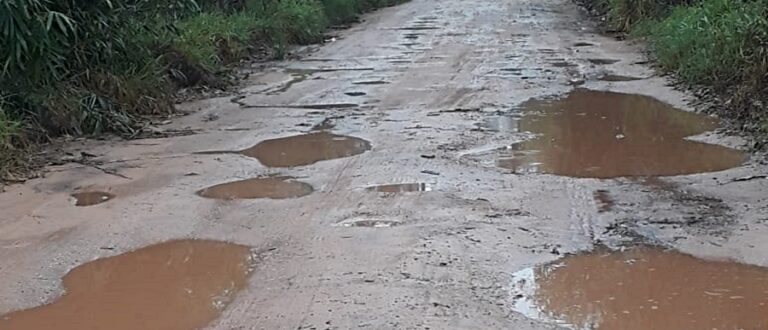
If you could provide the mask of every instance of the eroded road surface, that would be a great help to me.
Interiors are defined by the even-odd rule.
[[[182,104],[178,107],[189,114],[159,128],[169,131],[197,133],[159,139],[73,142],[66,149],[85,161],[49,167],[45,178],[9,187],[0,196],[0,329],[491,329],[766,329],[768,318],[768,168],[759,157],[745,152],[745,142],[718,129],[718,119],[691,112],[691,95],[675,90],[649,67],[641,45],[605,36],[568,0],[415,0],[365,16],[365,22],[337,34],[331,43],[308,48],[299,59],[251,70],[248,82],[236,95]]]

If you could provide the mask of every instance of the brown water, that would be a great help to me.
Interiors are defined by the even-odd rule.
[[[515,274],[515,294],[522,294],[514,305],[516,310],[532,317],[565,323],[576,329],[636,330],[768,329],[768,269],[731,262],[702,260],[691,256],[654,247],[640,247],[620,252],[599,251],[568,256],[557,262],[537,268],[521,271]]]
[[[738,166],[746,160],[745,155],[735,149],[683,139],[688,136],[704,133],[717,127],[717,120],[703,115],[678,110],[667,104],[646,96],[578,89],[559,100],[529,100],[522,105],[523,116],[518,125],[519,130],[541,134],[537,137],[511,146],[501,152],[496,165],[519,172],[542,172],[577,177],[607,178],[627,176],[664,176],[716,171]]]
[[[110,193],[98,191],[93,191],[89,192],[81,192],[70,195],[76,199],[75,206],[89,206],[98,204],[106,202],[116,197],[115,195]]]
[[[252,199],[263,198],[280,199],[301,197],[310,194],[314,190],[312,186],[304,182],[296,181],[289,177],[268,177],[264,178],[255,178],[231,182],[220,184],[206,188],[196,193],[202,197],[218,199]]]
[[[251,263],[251,253],[248,247],[224,242],[197,240],[179,240],[154,245],[116,256],[96,260],[74,268],[63,278],[64,294],[52,303],[3,315],[0,319],[0,329],[27,330],[88,330],[92,329],[127,330],[147,329],[186,330],[199,329],[215,319],[232,299],[236,293],[245,287]]]
[[[307,165],[326,160],[347,157],[363,153],[371,148],[370,143],[363,139],[320,131],[306,134],[267,140],[263,141],[252,147],[239,152],[246,156],[257,158],[263,165],[271,167],[290,167]]]
[[[403,184],[394,184],[380,185],[367,188],[368,190],[373,191],[385,193],[393,193],[416,192],[423,192],[432,190],[426,183],[405,183]]]

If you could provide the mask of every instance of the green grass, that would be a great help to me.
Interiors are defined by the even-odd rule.
[[[231,67],[250,55],[255,49],[259,56],[270,55],[281,58],[291,44],[307,44],[321,41],[328,26],[355,21],[360,13],[396,3],[401,0],[246,0],[242,1],[186,0],[98,1],[0,0],[0,139],[0,175],[13,164],[28,140],[41,141],[60,134],[87,135],[114,133],[129,137],[135,134],[144,116],[173,112],[174,89],[200,84],[222,87],[232,71]]]
[[[768,25],[768,1],[764,0],[592,0],[592,8],[602,8],[602,12],[608,16],[608,26],[647,39],[661,69],[675,74],[681,81],[690,85],[708,86],[726,103],[720,107],[720,115],[739,121],[746,130],[753,132],[758,139],[768,139],[768,112],[764,104],[768,101]]]
[[[757,70],[765,73],[766,52],[764,48],[768,39],[768,21],[766,5],[760,2],[737,0],[706,0],[697,5],[676,7],[668,16],[652,26],[646,29],[652,43],[654,51],[662,67],[677,74],[684,80],[690,82],[717,85],[728,85],[744,82]]]

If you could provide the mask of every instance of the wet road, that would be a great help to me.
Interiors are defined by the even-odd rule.
[[[0,197],[0,328],[35,329],[30,320],[59,317],[62,330],[77,320],[65,319],[68,307],[93,310],[87,324],[118,329],[100,317],[121,311],[159,322],[145,326],[163,327],[169,318],[190,329],[206,323],[210,329],[546,329],[569,328],[621,329],[629,324],[646,329],[722,327],[764,328],[767,293],[768,241],[768,180],[761,179],[768,167],[741,151],[744,141],[717,130],[717,119],[686,112],[691,95],[673,89],[645,63],[642,46],[605,36],[567,0],[442,1],[416,0],[369,15],[327,45],[310,47],[301,58],[252,70],[247,83],[236,95],[180,104],[188,114],[159,129],[197,134],[147,140],[74,142],[66,147],[71,153],[89,152],[91,167],[75,163],[50,167],[46,177],[10,187]],[[135,301],[160,299],[143,291],[166,288],[172,302],[165,309],[143,308]],[[94,292],[120,296],[129,303],[108,305]],[[579,269],[604,269],[597,283]],[[642,276],[657,268],[669,276]],[[644,245],[653,244],[681,252],[667,252]],[[607,248],[639,248],[610,254]],[[145,268],[122,277],[108,275]],[[629,293],[609,300],[626,287]],[[200,274],[206,266],[219,271]]]

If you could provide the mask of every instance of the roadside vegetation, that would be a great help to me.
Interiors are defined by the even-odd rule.
[[[362,12],[396,4],[399,0],[62,0],[0,0],[0,179],[28,167],[29,147],[64,134],[76,136],[115,133],[124,136],[135,136],[140,129],[143,117],[172,113],[174,94],[178,88],[200,85],[222,88],[230,83],[231,68],[246,59],[273,59],[285,56],[290,45],[320,42],[327,27],[354,22]]]
[[[725,103],[719,114],[740,123],[745,130],[756,134],[759,140],[765,141],[768,136],[768,58],[768,0],[588,0],[590,6],[605,16],[610,29],[645,38],[649,41],[659,66],[664,70],[675,74],[682,82],[692,85],[707,86]],[[756,147],[766,147],[764,141]]]

